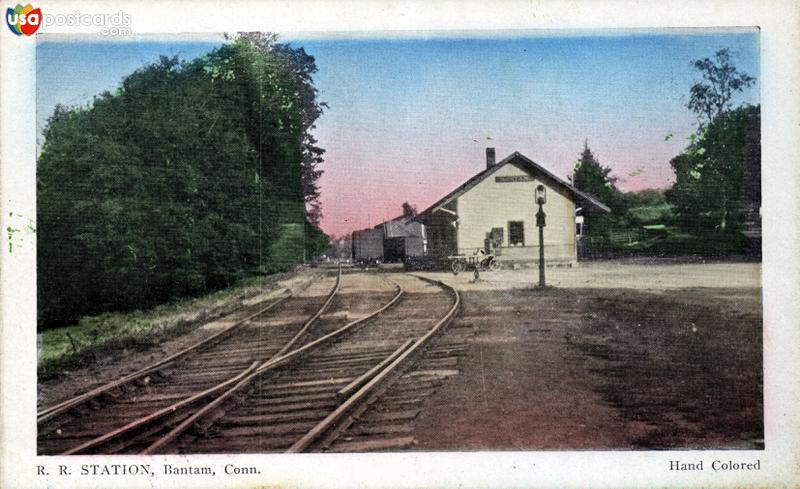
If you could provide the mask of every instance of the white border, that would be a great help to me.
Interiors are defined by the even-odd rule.
[[[177,478],[111,477],[35,477],[35,465],[44,463],[53,471],[63,459],[75,470],[83,463],[125,463],[145,460],[141,457],[35,457],[35,249],[30,245],[0,256],[2,343],[0,347],[0,431],[2,438],[0,487],[16,488],[39,487],[214,487],[524,487],[545,485],[555,487],[751,487],[800,486],[800,458],[797,450],[800,341],[796,295],[800,277],[798,265],[798,209],[800,74],[798,67],[800,14],[795,2],[709,1],[546,1],[526,0],[489,3],[475,0],[436,2],[324,1],[216,2],[206,1],[145,2],[55,1],[33,3],[49,14],[81,12],[112,13],[122,10],[131,15],[135,34],[202,33],[257,30],[279,32],[289,39],[305,32],[329,32],[338,36],[380,31],[382,35],[402,35],[406,32],[538,29],[642,29],[664,27],[760,26],[763,150],[765,410],[766,451],[709,451],[424,453],[353,455],[239,455],[192,457],[195,461],[215,465],[219,473],[228,461],[259,466],[262,474],[254,477]],[[35,40],[13,36],[5,26],[0,26],[0,224],[4,230],[9,223],[8,212],[35,217]],[[762,471],[738,473],[669,473],[668,460],[697,458],[761,460]],[[187,457],[159,456],[148,459],[156,468],[162,461],[185,462]],[[92,31],[64,28],[64,34]]]

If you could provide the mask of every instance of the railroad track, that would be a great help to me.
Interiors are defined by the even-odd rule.
[[[311,286],[307,296],[294,296],[290,294],[265,304],[258,304],[246,308],[215,322],[222,330],[176,353],[114,381],[93,388],[84,393],[37,412],[39,452],[43,454],[60,453],[69,445],[77,445],[92,438],[99,431],[124,424],[121,420],[157,411],[182,399],[187,391],[202,392],[231,377],[231,372],[239,372],[258,358],[279,353],[285,347],[299,340],[300,332],[309,328],[334,301],[340,288],[341,276],[341,272],[333,279],[325,279]]]
[[[405,292],[401,299],[377,318],[350,333],[345,340],[327,344],[304,357],[302,362],[292,363],[253,383],[246,392],[241,392],[196,419],[188,426],[167,440],[160,440],[142,453],[304,452],[324,450],[334,442],[344,430],[357,422],[358,416],[370,411],[381,394],[398,381],[405,382],[404,377],[415,362],[424,364],[431,360],[423,353],[432,353],[434,357],[443,353],[440,347],[428,348],[441,329],[454,317],[460,307],[460,297],[454,289],[438,282],[421,285],[421,279],[406,275],[397,276]]]
[[[456,371],[436,369],[436,361],[452,364],[464,340],[456,333],[455,344],[430,345],[436,334],[455,316],[461,301],[456,291],[438,282],[420,287],[421,279],[405,275],[394,291],[371,294],[371,300],[383,304],[377,309],[360,294],[338,294],[341,272],[334,288],[321,308],[300,328],[272,328],[268,345],[248,345],[246,351],[259,352],[261,358],[245,355],[226,355],[216,347],[208,354],[198,354],[165,376],[168,380],[160,391],[115,399],[114,405],[124,407],[118,412],[88,409],[74,410],[70,421],[51,422],[45,431],[40,424],[39,453],[214,453],[280,451],[335,450],[399,447],[396,442],[368,440],[353,445],[353,432],[364,433],[362,426],[383,396],[399,386],[407,386],[420,402],[418,383],[429,386]],[[357,311],[358,318],[349,322],[346,314],[321,314],[329,305],[332,311]],[[421,372],[406,372],[427,348],[429,353],[416,363],[429,366]],[[277,314],[289,306],[287,297],[271,308]],[[259,324],[256,317],[246,317],[245,325]],[[387,435],[373,428],[366,436]],[[414,291],[404,293],[404,286]]]

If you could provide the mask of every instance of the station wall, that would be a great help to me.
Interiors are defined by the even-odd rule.
[[[503,242],[498,254],[501,261],[538,261],[539,252],[538,239],[538,230],[535,217],[538,207],[534,201],[535,189],[538,184],[545,185],[547,201],[543,208],[547,216],[544,230],[545,258],[548,262],[573,262],[577,261],[575,235],[575,204],[568,192],[545,175],[537,175],[511,162],[504,166],[457,198],[458,217],[457,240],[459,254],[472,254],[478,249],[484,249],[484,241],[493,228],[503,228]],[[509,242],[511,222],[523,222],[524,246],[515,246]]]

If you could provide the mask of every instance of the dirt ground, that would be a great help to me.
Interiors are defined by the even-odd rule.
[[[740,263],[660,262],[648,263],[641,260],[610,260],[606,261],[580,262],[576,267],[547,267],[546,272],[547,285],[559,288],[632,288],[640,290],[654,290],[658,291],[698,287],[751,288],[761,287],[760,274],[761,270],[760,263]],[[473,273],[468,271],[455,276],[451,273],[441,272],[422,274],[434,278],[442,280],[462,290],[486,290],[534,287],[538,282],[538,268],[524,268],[519,270],[504,269],[496,272],[482,272],[477,283],[473,283]]]
[[[458,375],[443,385],[422,410],[414,428],[419,450],[659,449],[762,448],[763,442],[762,367],[762,321],[758,264],[637,265],[606,262],[570,269],[547,270],[553,282],[561,286],[542,290],[517,288],[536,276],[529,270],[482,273],[479,283],[470,283],[471,275],[434,274],[462,289],[463,308],[457,320],[477,331]]]

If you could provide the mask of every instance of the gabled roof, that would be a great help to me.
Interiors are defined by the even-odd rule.
[[[411,216],[402,215],[380,223],[372,227],[354,231],[350,234],[360,234],[381,233],[385,238],[400,237],[424,237],[424,232],[421,223]]]
[[[417,219],[423,218],[448,204],[506,165],[513,162],[525,167],[532,172],[542,174],[559,186],[564,188],[578,197],[584,200],[590,204],[606,212],[610,212],[610,208],[591,195],[581,191],[535,162],[520,153],[516,151],[514,153],[492,166],[475,175],[460,186],[432,205],[424,211],[418,214]]]
[[[377,225],[374,229],[382,229],[385,237],[389,238],[394,237],[423,237],[422,224],[414,219],[412,216],[400,216]]]

